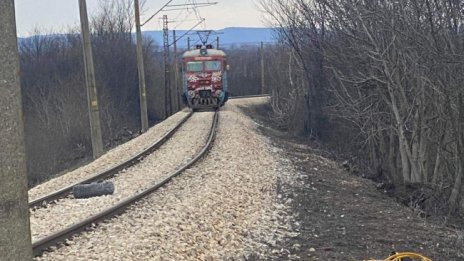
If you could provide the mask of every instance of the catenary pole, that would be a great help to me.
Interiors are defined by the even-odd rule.
[[[20,85],[19,64],[16,30],[14,0],[5,0],[0,2],[0,118],[0,231],[0,260],[9,260],[13,261],[32,260],[32,252],[29,217],[27,175],[24,136],[24,127],[22,111],[22,102]]]
[[[176,108],[177,112],[178,111],[181,109],[180,98],[179,77],[179,67],[178,60],[177,45],[176,30],[173,30],[173,42],[174,62],[174,86],[176,98],[175,96]]]
[[[81,27],[81,33],[84,57],[85,70],[85,74],[87,90],[89,117],[91,132],[91,138],[93,154],[94,159],[99,157],[103,152],[103,145],[98,101],[94,67],[90,37],[89,25],[87,11],[86,0],[79,0],[79,4]]]
[[[137,58],[138,70],[139,88],[140,106],[141,114],[140,112],[141,120],[142,132],[147,131],[148,127],[147,103],[145,77],[143,56],[142,43],[142,38],[140,20],[140,11],[139,0],[134,0],[135,17],[136,25],[136,46]]]
[[[164,84],[165,96],[165,118],[168,118],[172,113],[171,81],[170,66],[170,59],[169,30],[168,25],[169,23],[167,15],[163,15],[163,35],[164,57],[164,65],[165,73],[164,80],[165,86]]]
[[[260,54],[261,64],[261,94],[265,94],[265,78],[264,57],[264,44],[265,43],[261,42]]]

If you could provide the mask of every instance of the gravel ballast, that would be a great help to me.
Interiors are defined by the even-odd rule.
[[[232,100],[220,111],[218,131],[213,148],[205,158],[165,187],[130,208],[125,214],[99,225],[91,231],[83,233],[52,252],[47,252],[35,260],[241,260],[255,256],[271,256],[270,251],[276,243],[286,237],[296,236],[292,229],[292,217],[288,216],[288,208],[281,201],[277,191],[277,183],[292,181],[294,173],[291,168],[283,166],[277,151],[272,147],[267,139],[257,133],[255,124],[238,109],[237,105],[245,105],[251,102],[264,102],[264,98]]]
[[[84,199],[64,198],[53,204],[49,204],[46,208],[40,208],[31,212],[31,232],[33,241],[63,229],[86,218],[96,214],[101,211],[127,198],[148,187],[150,184],[158,182],[194,156],[203,146],[206,140],[211,124],[213,116],[213,112],[203,112],[201,113],[196,113],[175,133],[173,137],[160,148],[145,158],[138,164],[122,172],[110,180],[114,183],[115,190],[114,194],[105,196]]]
[[[61,188],[78,182],[94,175],[99,172],[107,170],[123,161],[123,160],[131,158],[147,148],[171,129],[184,117],[188,114],[188,110],[184,110],[175,114],[164,121],[152,127],[145,133],[119,146],[112,149],[97,159],[87,165],[86,165],[34,187],[29,190],[29,201],[35,200]]]

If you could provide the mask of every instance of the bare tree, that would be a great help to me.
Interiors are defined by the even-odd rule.
[[[22,87],[25,94],[24,102],[27,151],[29,155],[28,162],[30,185],[39,182],[65,169],[90,159],[91,148],[89,135],[84,84],[81,41],[76,30],[72,29],[66,34],[35,31],[35,36],[20,41]],[[131,1],[122,0],[118,1],[102,1],[100,11],[92,19],[92,40],[99,99],[105,148],[112,147],[137,135],[140,129],[140,118],[137,70],[134,39],[131,34],[133,24]],[[153,107],[162,97],[154,90],[156,81],[161,81],[157,76],[157,72],[161,71],[158,58],[157,47],[153,41],[144,38],[143,45],[150,109],[149,117],[152,123],[160,119],[161,111]]]
[[[463,154],[463,125],[462,90],[461,85],[463,74],[464,37],[462,33],[463,13],[456,10],[462,10],[464,1],[428,0],[423,1],[409,0],[404,1],[304,0],[262,0],[262,7],[269,15],[269,20],[278,26],[281,43],[294,53],[291,71],[284,79],[289,82],[284,91],[278,90],[285,87],[274,87],[273,107],[278,113],[308,121],[311,130],[323,128],[326,136],[320,134],[315,136],[342,150],[351,152],[353,159],[366,170],[397,185],[414,183],[423,186],[432,186],[443,195],[448,195],[449,211],[455,211],[462,200]],[[289,99],[308,108],[302,114],[294,114],[294,108],[277,106]],[[297,93],[296,97],[282,95]],[[295,78],[303,81],[295,84]],[[285,65],[279,65],[281,71]]]

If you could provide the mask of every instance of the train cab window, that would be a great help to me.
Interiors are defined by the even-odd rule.
[[[205,64],[205,70],[208,71],[219,71],[223,68],[222,67],[221,61],[206,61]]]
[[[201,72],[203,69],[203,62],[188,62],[187,65],[187,71],[192,72]]]

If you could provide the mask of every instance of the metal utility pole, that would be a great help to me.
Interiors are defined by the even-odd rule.
[[[265,94],[265,76],[264,71],[265,73],[264,66],[264,44],[265,43],[261,42],[260,54],[261,58],[261,94]]]
[[[137,43],[136,47],[137,57],[138,70],[139,88],[140,106],[141,114],[140,112],[141,120],[142,132],[147,131],[148,127],[147,103],[145,77],[142,44],[142,38],[140,20],[140,13],[139,0],[134,0],[135,19],[136,25],[136,39]]]
[[[179,79],[179,70],[177,52],[177,45],[176,30],[173,30],[173,42],[174,62],[174,83],[175,95],[176,107],[177,111],[179,111],[181,106],[180,102],[180,98]]]
[[[192,49],[191,48],[190,45],[190,37],[188,37],[187,40],[188,50]]]
[[[0,260],[12,260],[16,261],[27,260],[32,260],[32,252],[29,217],[28,194],[23,120],[19,68],[19,60],[16,33],[14,0],[0,1],[0,50],[0,113],[1,117],[0,124],[0,143],[2,147],[0,153]]]
[[[218,35],[216,40],[217,44],[217,48],[215,49],[219,49],[220,47],[220,39]]]
[[[84,57],[85,71],[86,82],[87,88],[87,92],[89,116],[91,132],[91,136],[93,155],[94,159],[99,157],[103,152],[103,146],[99,111],[94,67],[90,37],[88,17],[87,13],[86,0],[79,0],[80,17],[81,25],[81,33]]]
[[[170,49],[169,41],[169,37],[168,22],[167,15],[163,15],[163,39],[164,49],[165,83],[164,89],[165,91],[165,118],[169,117],[172,113],[173,109],[172,104],[172,96],[171,83],[170,70],[171,64],[169,51]],[[196,2],[181,4],[171,4],[174,0],[170,0],[165,4],[144,22],[140,25],[143,26],[151,20],[158,14],[161,12],[174,11],[182,10],[195,9],[201,7],[205,7],[217,4],[219,2],[209,2],[200,3]],[[199,23],[203,22],[204,18],[199,22]],[[173,39],[175,43],[178,39]]]
[[[164,54],[165,80],[165,84],[164,88],[165,92],[165,118],[169,117],[171,115],[172,111],[171,93],[170,70],[170,61],[169,63],[170,57],[169,38],[169,34],[168,23],[169,23],[167,15],[163,15],[163,38]]]

